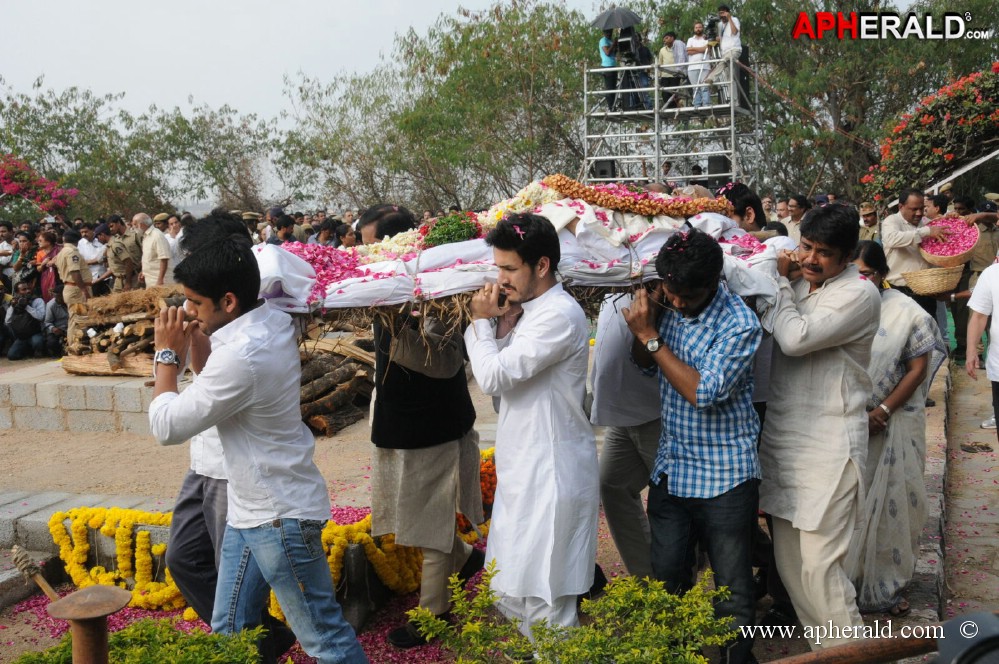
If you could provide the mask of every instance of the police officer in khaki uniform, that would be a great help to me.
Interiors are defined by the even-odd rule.
[[[261,242],[261,238],[258,232],[258,225],[262,217],[260,213],[249,211],[241,213],[241,217],[251,235],[254,244],[257,244]]]
[[[63,293],[63,298],[67,306],[79,303],[85,303],[90,296],[91,273],[76,246],[83,237],[76,229],[70,229],[63,234],[63,247],[56,257],[55,265],[60,278],[65,285]]]
[[[112,236],[107,246],[106,256],[109,267],[109,271],[114,277],[114,284],[112,292],[116,293],[135,289],[137,285],[137,278],[139,267],[141,263],[141,242],[137,242],[137,237],[127,229],[126,223],[120,215],[111,215],[107,223]]]

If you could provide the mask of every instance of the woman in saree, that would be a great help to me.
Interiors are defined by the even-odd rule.
[[[47,230],[40,233],[37,238],[38,246],[36,257],[36,263],[40,276],[40,295],[46,303],[54,297],[52,290],[58,282],[58,275],[55,264],[56,258],[62,247],[58,242],[58,236],[55,231]]]
[[[927,502],[924,479],[926,447],[925,429],[926,425],[925,400],[935,373],[946,357],[946,350],[937,323],[911,298],[886,286],[888,267],[883,249],[873,241],[861,241],[853,256],[862,276],[877,284],[882,296],[881,324],[872,346],[871,360],[868,370],[875,390],[866,407],[869,412],[869,444],[864,474],[865,502],[865,525],[852,540],[845,567],[856,585],[858,606],[862,612],[887,612],[896,617],[907,615],[911,608],[901,593],[913,576],[919,551],[918,539],[927,517]]]

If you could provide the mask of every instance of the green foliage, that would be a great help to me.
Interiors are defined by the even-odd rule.
[[[996,149],[999,139],[999,62],[995,62],[990,69],[961,78],[922,99],[912,113],[903,114],[900,121],[881,143],[881,162],[860,179],[866,186],[866,194],[874,200],[890,200],[903,188],[913,186],[921,188],[965,163]]]
[[[258,658],[257,642],[261,637],[262,627],[232,635],[205,634],[198,629],[186,634],[178,630],[170,619],[158,620],[145,619],[109,635],[109,664],[192,664],[254,662]],[[58,645],[39,653],[26,653],[16,660],[14,664],[72,664],[72,647],[71,634],[66,634]]]
[[[668,593],[660,581],[623,577],[608,584],[605,594],[596,600],[583,600],[581,627],[567,628],[539,623],[533,629],[535,661],[565,664],[644,664],[651,662],[666,664],[707,664],[700,650],[706,646],[721,646],[735,637],[730,618],[715,618],[713,604],[730,596],[727,589],[710,589],[711,577],[707,573],[693,589],[681,597]],[[425,609],[415,608],[408,613],[428,638],[440,638],[443,646],[454,653],[458,663],[503,662],[531,653],[532,647],[512,622],[507,622],[493,607],[497,597],[488,586],[496,571],[492,561],[474,591],[465,592],[456,576],[451,578],[454,624],[441,620]]]
[[[421,234],[423,234],[422,245],[426,248],[475,239],[482,235],[482,229],[474,213],[462,212],[455,212],[433,221],[422,227]]]

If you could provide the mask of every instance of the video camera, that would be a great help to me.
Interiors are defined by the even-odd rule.
[[[615,43],[616,53],[622,64],[629,65],[634,64],[637,58],[637,52],[639,44],[637,35],[632,27],[621,28],[619,36]]]
[[[720,17],[716,14],[707,14],[704,21],[705,31],[705,38],[709,41],[718,41],[718,24],[720,21]]]

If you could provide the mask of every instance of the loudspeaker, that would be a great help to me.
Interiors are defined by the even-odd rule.
[[[616,178],[616,165],[614,160],[605,159],[603,160],[595,160],[591,168],[592,177],[599,179],[612,179]]]
[[[708,157],[708,163],[707,176],[715,175],[723,173],[729,173],[731,170],[729,158],[724,155],[714,155]],[[710,188],[716,190],[724,185],[728,182],[733,179],[733,175],[722,175],[722,176],[709,178]]]
[[[749,72],[742,67],[738,67],[736,73],[736,78],[739,89],[739,95],[738,102],[741,107],[748,110],[750,109],[750,79]],[[747,68],[750,66],[749,57],[749,46],[744,43],[742,51],[739,58],[739,62]]]

